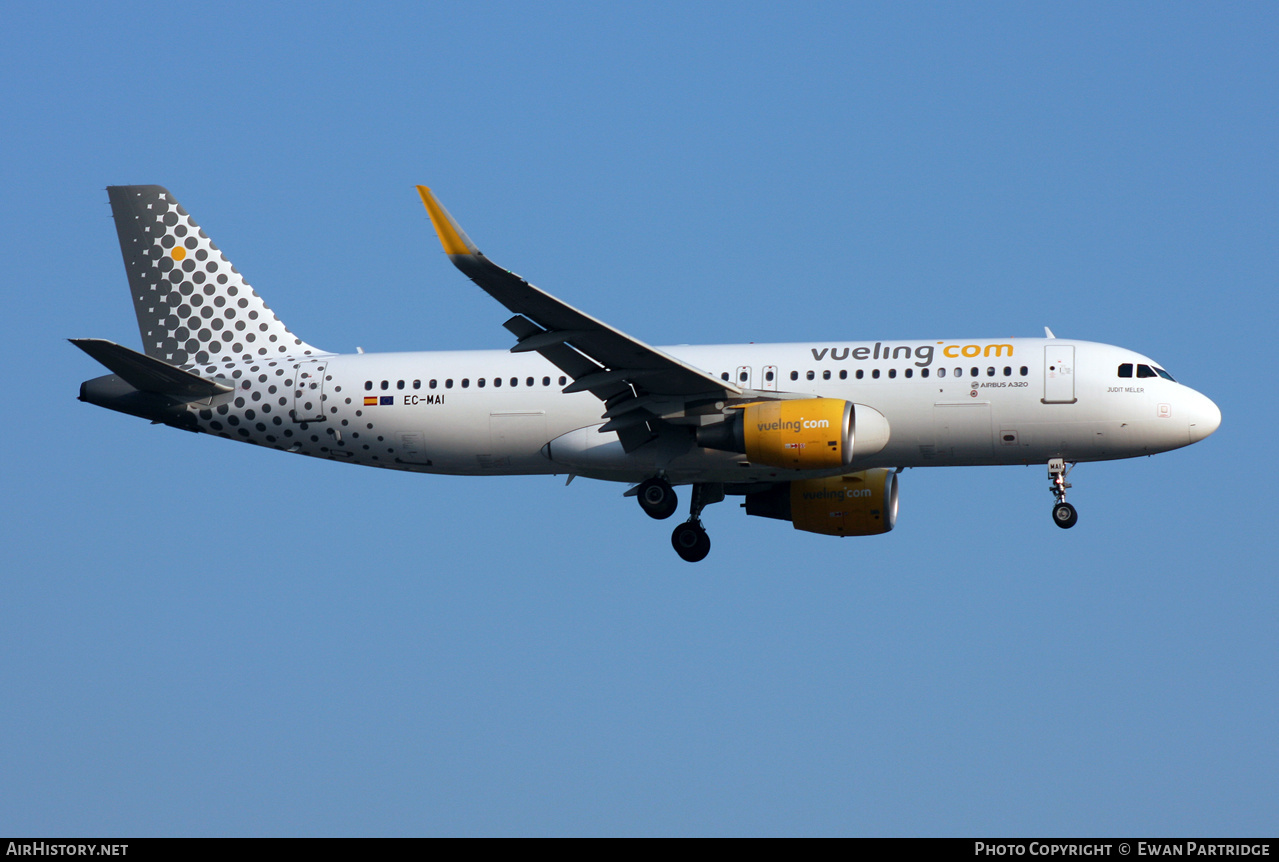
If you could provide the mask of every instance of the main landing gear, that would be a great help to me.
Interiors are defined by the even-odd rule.
[[[707,557],[711,545],[709,537],[700,520],[700,515],[704,507],[724,499],[723,485],[719,483],[700,483],[691,486],[690,518],[676,527],[671,536],[672,545],[681,558],[689,562],[697,562]],[[669,518],[676,510],[678,503],[677,495],[667,480],[661,477],[654,477],[645,481],[633,492],[644,512],[653,518],[659,520]]]
[[[1078,519],[1077,511],[1073,506],[1065,501],[1066,491],[1072,485],[1064,480],[1073,467],[1072,463],[1068,469],[1063,458],[1053,458],[1048,463],[1048,473],[1051,483],[1050,488],[1057,502],[1053,508],[1052,515],[1054,523],[1065,530],[1074,526]]]
[[[647,480],[640,485],[636,495],[640,505],[644,512],[654,519],[661,520],[668,518],[676,511],[678,504],[678,498],[672,486],[663,478],[656,477]]]
[[[711,543],[708,535],[700,520],[701,511],[707,505],[722,501],[724,497],[723,485],[718,483],[693,484],[689,519],[675,528],[671,536],[672,545],[681,558],[688,562],[698,562],[705,558],[710,551]]]
[[[673,532],[671,539],[672,545],[681,558],[689,562],[699,562],[709,554],[711,543],[708,535],[700,521],[690,520],[677,526]]]

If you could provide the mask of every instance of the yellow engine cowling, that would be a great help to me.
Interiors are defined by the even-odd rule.
[[[790,520],[796,529],[827,535],[848,536],[876,535],[891,531],[895,525],[898,507],[897,472],[888,468],[877,468],[835,477],[790,482],[767,491],[748,495],[746,499],[746,514]]]
[[[795,529],[830,535],[875,535],[891,531],[895,525],[898,505],[897,478],[894,469],[879,468],[831,478],[791,482],[790,492],[792,519]]]
[[[853,455],[853,404],[837,399],[800,399],[763,402],[742,407],[741,427],[745,453],[751,462],[792,469],[817,469],[845,466],[851,463]]]

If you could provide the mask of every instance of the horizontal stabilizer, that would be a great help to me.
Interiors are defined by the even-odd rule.
[[[74,344],[137,390],[144,392],[166,395],[188,400],[205,398],[232,391],[231,387],[199,376],[123,346],[104,339],[68,339]]]

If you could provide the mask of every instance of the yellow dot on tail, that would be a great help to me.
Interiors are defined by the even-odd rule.
[[[183,260],[186,255],[186,249],[181,246],[176,246],[171,250],[171,255],[174,260],[179,261]]]

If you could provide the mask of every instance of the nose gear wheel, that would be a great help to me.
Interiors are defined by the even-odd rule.
[[[1055,458],[1048,461],[1048,474],[1051,482],[1050,488],[1056,500],[1052,513],[1053,521],[1056,525],[1064,529],[1072,528],[1077,522],[1078,514],[1074,506],[1065,502],[1066,490],[1072,486],[1066,481],[1066,477],[1074,466],[1073,462],[1068,468],[1063,458]]]

